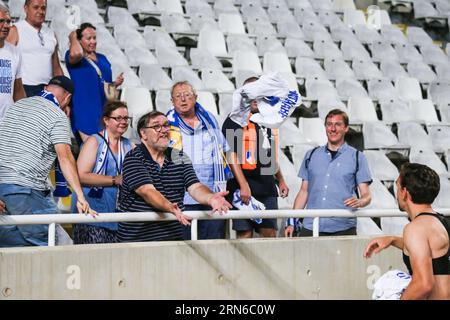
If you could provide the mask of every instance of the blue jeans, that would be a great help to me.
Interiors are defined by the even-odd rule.
[[[45,214],[57,214],[58,210],[56,205],[51,196],[50,192],[41,191],[17,185],[9,184],[0,184],[0,198],[6,205],[6,215],[22,215]],[[0,226],[0,247],[35,246],[47,246],[48,242],[48,225],[21,225],[17,226],[13,225],[11,226]]]
[[[225,239],[225,220],[198,220],[198,239]],[[213,209],[208,206],[199,204],[193,205],[185,205],[185,211],[210,211]],[[191,240],[191,226],[183,226],[183,240]]]

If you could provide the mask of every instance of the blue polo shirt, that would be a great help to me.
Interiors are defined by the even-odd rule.
[[[339,149],[334,159],[325,145],[318,148],[311,154],[313,149],[307,152],[301,166],[298,176],[302,179],[308,182],[308,198],[306,206],[307,209],[350,209],[343,204],[346,199],[356,196],[355,189],[359,184],[364,183],[371,184],[372,180],[367,161],[363,153],[350,146],[345,143]],[[356,218],[320,218],[320,232],[332,233],[345,230],[356,227]],[[313,218],[305,218],[302,225],[307,229],[312,230]],[[359,165],[358,172],[355,171]],[[358,160],[355,158],[358,153]]]

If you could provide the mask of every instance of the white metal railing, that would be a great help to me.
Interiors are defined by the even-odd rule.
[[[184,214],[193,218],[191,222],[191,240],[197,240],[197,220],[204,220],[237,219],[263,218],[283,218],[296,217],[303,218],[307,217],[314,218],[313,227],[313,237],[319,237],[319,218],[332,217],[339,217],[343,218],[356,217],[407,217],[407,213],[392,209],[363,209],[354,211],[348,210],[332,210],[322,209],[300,210],[285,210],[263,210],[259,211],[231,210],[227,213],[223,215],[216,214],[210,215],[208,211],[185,211]],[[56,224],[70,224],[87,223],[110,222],[131,222],[154,221],[173,221],[177,219],[173,214],[167,213],[160,214],[152,212],[131,212],[127,213],[104,213],[100,214],[95,218],[89,215],[77,214],[56,214],[34,215],[0,215],[0,226],[5,225],[28,225],[45,224],[49,225],[48,234],[48,246],[55,246],[55,242]],[[450,208],[445,209],[434,209],[440,213],[450,217]]]

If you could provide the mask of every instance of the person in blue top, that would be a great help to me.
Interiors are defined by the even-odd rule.
[[[366,207],[371,201],[371,194],[369,188],[372,180],[367,161],[363,153],[358,151],[345,143],[345,136],[349,129],[349,120],[346,113],[338,109],[329,111],[325,119],[325,127],[328,140],[327,145],[315,148],[307,152],[300,168],[299,176],[302,180],[301,188],[295,200],[294,209],[351,209]],[[325,236],[350,235],[356,235],[356,218],[320,218],[319,229],[319,234]],[[312,236],[313,218],[305,218],[299,236]],[[285,234],[286,238],[292,236],[294,231],[294,225],[298,224],[298,219],[288,219]]]
[[[70,42],[70,46],[65,56],[66,64],[67,68],[75,86],[75,93],[72,100],[71,125],[75,136],[79,142],[86,141],[89,136],[98,132],[101,127],[101,119],[103,107],[106,102],[106,98],[104,90],[104,82],[112,83],[112,73],[111,64],[105,56],[96,52],[97,43],[96,36],[96,29],[91,23],[82,23],[80,28],[70,33],[69,38]],[[121,73],[114,82],[114,86],[118,87],[123,83],[124,79]]]
[[[122,183],[122,170],[124,157],[134,146],[130,141],[122,136],[127,130],[131,119],[128,115],[128,110],[125,103],[118,101],[107,102],[105,106],[102,118],[104,129],[96,134],[88,138],[83,145],[77,161],[77,166],[80,179],[86,199],[91,207],[98,212],[103,213],[110,213],[115,212],[118,188]],[[74,244],[103,243],[112,243],[116,242],[116,232],[118,228],[118,223],[97,223],[93,224],[75,224],[73,230]],[[73,207],[76,203],[76,197],[73,197]]]

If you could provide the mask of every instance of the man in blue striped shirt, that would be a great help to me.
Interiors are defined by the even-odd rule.
[[[212,208],[213,212],[225,213],[232,207],[224,198],[229,192],[213,193],[210,189],[199,181],[190,160],[183,151],[168,147],[170,125],[167,118],[162,112],[153,111],[143,116],[139,121],[137,129],[142,143],[133,150],[129,152],[125,158],[123,168],[123,182],[119,193],[118,210],[122,212],[169,212],[175,215],[178,221],[154,222],[125,222],[119,223],[118,238],[120,242],[166,241],[171,240],[183,240],[182,225],[190,225],[191,218],[183,214],[184,206],[183,199],[186,191],[197,201]]]
[[[363,154],[345,143],[345,136],[349,129],[349,121],[346,113],[338,109],[329,111],[325,119],[326,132],[328,140],[327,145],[315,148],[307,152],[300,168],[299,176],[302,180],[301,188],[295,200],[294,209],[350,209],[366,207],[371,201],[369,186],[372,181],[366,158]],[[356,218],[320,218],[320,225],[319,229],[320,235],[326,236],[349,235],[356,235]],[[312,236],[312,218],[305,218],[299,236]],[[288,237],[293,235],[294,225],[298,223],[297,219],[288,219],[284,235]],[[359,190],[360,197],[356,196]]]

